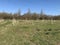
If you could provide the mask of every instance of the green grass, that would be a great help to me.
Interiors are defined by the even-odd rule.
[[[0,23],[0,45],[60,45],[60,20],[56,20],[53,22],[52,22],[49,20],[43,20],[45,21],[39,20],[5,20],[1,22]]]

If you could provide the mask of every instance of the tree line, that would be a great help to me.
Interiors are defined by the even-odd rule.
[[[14,19],[27,20],[52,20],[50,19],[55,20],[60,20],[60,15],[55,16],[44,14],[42,10],[41,9],[41,13],[40,14],[36,13],[31,13],[31,11],[29,9],[28,12],[22,15],[21,14],[20,10],[17,11],[19,12],[12,14],[13,13],[8,13],[4,12],[0,13],[0,19]]]

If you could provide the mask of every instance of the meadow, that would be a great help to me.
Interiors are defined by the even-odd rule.
[[[0,20],[0,45],[60,45],[60,20]]]

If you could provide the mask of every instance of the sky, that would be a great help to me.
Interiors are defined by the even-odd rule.
[[[60,15],[60,0],[0,0],[0,12],[3,12],[14,13],[18,12],[18,9],[20,9],[21,13],[22,14],[26,13],[28,10],[29,8],[33,14],[33,12],[40,13],[42,8],[43,11],[45,15],[46,14],[52,15],[50,14],[55,15]]]

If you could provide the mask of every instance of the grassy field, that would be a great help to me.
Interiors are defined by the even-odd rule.
[[[50,20],[52,21],[48,20],[0,20],[0,45],[60,45],[60,20],[56,20],[54,21]]]

